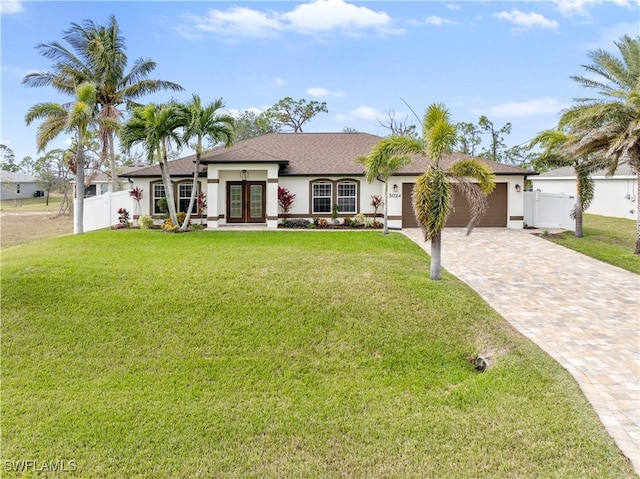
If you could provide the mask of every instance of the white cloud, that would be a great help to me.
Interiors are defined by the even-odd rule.
[[[277,87],[283,86],[285,83],[284,79],[277,77],[274,82]]]
[[[346,93],[343,91],[330,91],[324,88],[318,87],[313,87],[315,88],[310,88],[306,90],[307,94],[313,97],[345,97]]]
[[[510,102],[496,105],[483,109],[474,109],[473,114],[485,114],[489,116],[510,118],[553,113],[558,113],[563,109],[571,105],[559,103],[558,100],[551,98],[543,98],[520,102]]]
[[[293,10],[282,15],[283,19],[290,22],[290,28],[301,33],[318,32],[323,32],[335,30],[340,30],[346,33],[352,34],[358,31],[370,28],[387,33],[393,30],[390,26],[392,22],[391,17],[383,11],[377,12],[366,7],[353,5],[340,0],[316,0],[312,2],[296,6]]]
[[[354,120],[358,120],[377,121],[379,117],[384,116],[383,112],[380,111],[372,107],[362,105],[346,114],[339,113],[334,115],[334,119],[340,122],[350,121]]]
[[[0,3],[0,14],[10,14],[19,13],[23,11],[22,1],[16,0],[2,0]]]
[[[284,12],[255,10],[247,7],[233,6],[226,10],[210,9],[205,16],[186,14],[182,17],[192,25],[177,25],[175,31],[188,38],[198,38],[198,32],[224,34],[227,39],[236,37],[265,38],[276,36],[287,31],[293,31],[302,34],[319,34],[337,31],[350,36],[358,36],[369,30],[382,34],[403,34],[403,30],[393,27],[393,20],[387,13],[347,3],[343,0],[314,0],[314,1],[295,6],[292,10]]]
[[[459,10],[460,8],[460,6],[456,4],[452,4],[450,3],[445,5],[446,8],[452,10]]]
[[[589,16],[589,9],[593,6],[599,3],[603,3],[603,0],[553,0],[559,10],[563,15],[568,16],[578,15],[583,16]],[[632,4],[627,0],[606,0],[606,3],[614,3],[620,6],[624,6],[628,7]]]
[[[225,11],[213,9],[209,10],[205,16],[201,17],[189,14],[185,15],[185,19],[191,21],[196,29],[200,31],[212,33],[222,33],[233,36],[242,36],[258,38],[263,38],[272,36],[278,32],[282,31],[283,27],[280,21],[264,12],[244,7],[235,6]],[[180,31],[185,27],[179,25]]]
[[[430,16],[425,19],[426,24],[438,26],[447,25],[453,25],[457,24],[457,22],[450,20],[437,16]]]
[[[534,28],[535,27],[551,29],[556,29],[559,25],[558,21],[548,19],[542,15],[534,12],[528,13],[524,13],[516,9],[509,12],[504,11],[494,14],[493,16],[499,19],[506,20],[513,23],[517,26],[526,29]]]

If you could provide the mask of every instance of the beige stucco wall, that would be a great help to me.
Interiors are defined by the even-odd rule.
[[[320,215],[311,213],[310,200],[310,182],[319,178],[314,176],[294,177],[278,177],[278,166],[254,163],[240,165],[208,165],[207,178],[200,178],[203,190],[207,192],[207,222],[209,227],[216,227],[226,224],[226,193],[227,181],[241,181],[241,169],[247,170],[247,180],[252,181],[267,181],[266,206],[267,226],[275,228],[279,222],[278,217],[280,213],[277,200],[278,185],[286,188],[297,195],[288,217],[310,219],[314,217],[331,219],[331,215]],[[507,219],[507,227],[513,229],[522,229],[523,221],[524,209],[523,180],[522,176],[497,176],[496,183],[507,183],[508,204]],[[389,221],[389,228],[401,229],[402,224],[402,183],[415,183],[417,176],[396,176],[389,179],[389,189],[387,197]],[[323,178],[333,181],[350,179],[358,182],[359,194],[358,212],[368,216],[372,215],[371,195],[383,195],[383,182],[377,180],[370,184],[361,176],[328,176]],[[151,193],[150,182],[157,179],[135,178],[133,186],[138,186],[144,190],[144,197],[141,203],[141,214],[150,214],[149,197]],[[393,184],[398,185],[398,191],[394,193]],[[521,192],[516,192],[516,185],[520,185]],[[381,207],[377,213],[382,214],[383,210]]]

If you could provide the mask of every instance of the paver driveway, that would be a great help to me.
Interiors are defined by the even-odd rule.
[[[464,230],[456,228],[443,230],[442,266],[473,288],[499,313],[518,330],[533,341],[566,368],[577,381],[606,428],[622,451],[631,461],[636,471],[640,473],[640,276],[590,258],[523,231],[489,228],[476,229],[467,237]],[[430,245],[426,244],[419,228],[402,231],[429,252]]]

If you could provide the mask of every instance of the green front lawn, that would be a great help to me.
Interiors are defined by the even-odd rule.
[[[636,477],[569,374],[534,345],[514,331],[467,286],[446,273],[442,282],[430,282],[428,256],[416,245],[398,233],[385,237],[378,232],[203,232],[172,235],[156,231],[122,230],[71,236],[10,248],[2,252],[2,462],[32,459],[38,461],[73,460],[80,478],[184,477],[369,478],[627,478]],[[477,373],[467,359],[481,352],[492,356],[490,369]]]
[[[635,273],[640,274],[640,256],[634,254],[636,237],[636,222],[628,219],[608,217],[596,215],[585,214],[583,220],[583,238],[576,238],[573,232],[565,232],[559,237],[550,238],[552,241],[591,257]]]

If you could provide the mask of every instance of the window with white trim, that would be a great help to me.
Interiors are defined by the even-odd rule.
[[[332,190],[333,184],[329,182],[316,182],[312,184],[312,211],[314,214],[325,213],[331,213],[332,203]]]
[[[186,213],[188,209],[192,191],[192,183],[191,182],[187,183],[178,183],[178,212],[184,212]],[[192,210],[192,214],[197,214],[197,203],[195,200]]]
[[[337,184],[337,204],[339,213],[357,213],[357,184],[352,181],[344,181]]]
[[[153,186],[153,197],[152,201],[153,205],[153,214],[159,215],[164,213],[158,206],[158,200],[166,197],[164,186],[162,183],[154,183]]]

